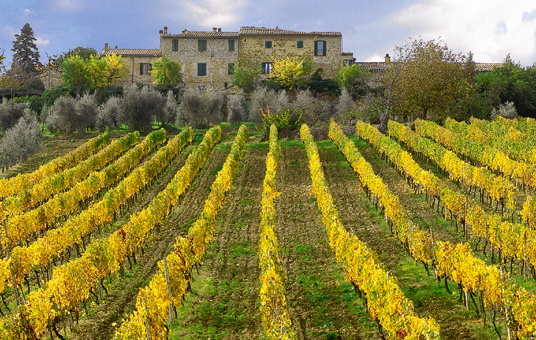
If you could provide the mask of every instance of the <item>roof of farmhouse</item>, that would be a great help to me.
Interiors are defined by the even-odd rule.
[[[341,32],[310,32],[287,30],[281,29],[277,27],[275,28],[245,26],[240,28],[239,32],[226,32],[219,28],[214,28],[208,31],[192,31],[185,29],[179,34],[169,34],[166,26],[160,33],[160,34],[166,37],[198,38],[199,37],[222,38],[237,38],[242,35],[299,35],[331,36],[342,36]]]
[[[366,62],[356,61],[355,63],[359,65],[363,70],[367,70],[373,72],[380,72],[385,70],[389,66],[389,62]],[[476,62],[475,67],[476,71],[482,72],[487,71],[492,71],[493,69],[502,65],[502,63],[480,63]]]
[[[104,49],[101,51],[101,55],[110,55],[114,54],[123,56],[136,57],[162,57],[162,51],[158,49],[125,49],[113,48],[109,48],[107,44],[106,44]]]

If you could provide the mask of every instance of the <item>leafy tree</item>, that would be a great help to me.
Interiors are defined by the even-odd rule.
[[[166,100],[160,92],[150,87],[146,86],[140,89],[133,84],[125,89],[121,103],[121,108],[117,120],[118,124],[123,124],[134,130],[142,131],[146,132],[151,130],[153,121],[161,121],[163,116]]]
[[[166,95],[166,102],[164,108],[164,113],[162,119],[163,122],[167,124],[175,122],[178,114],[179,108],[179,104],[177,99],[175,96],[174,92],[172,90],[168,90],[167,94]]]
[[[397,112],[407,115],[411,119],[418,117],[425,119],[429,118],[442,119],[452,107],[457,105],[459,98],[464,96],[468,90],[471,83],[471,74],[465,66],[465,55],[453,53],[444,42],[435,40],[425,41],[420,39],[395,49],[397,61],[402,68],[394,90],[395,95],[398,99],[396,103]]]
[[[39,129],[39,125],[36,117],[27,110],[24,114],[13,127],[6,131],[2,138],[0,140],[0,168],[4,170],[20,162],[25,160],[40,149],[41,147],[42,136]]]
[[[0,105],[0,133],[9,129],[13,127],[24,114],[28,104],[23,102],[24,103],[17,103],[12,100],[10,100]]]
[[[120,127],[118,120],[121,110],[121,98],[117,97],[111,97],[102,105],[101,105],[98,111],[96,122],[96,126],[98,130],[103,131],[108,129],[111,130],[116,129]]]
[[[370,72],[364,70],[357,64],[351,64],[353,65],[345,66],[341,67],[337,73],[336,78],[337,83],[340,87],[345,89],[354,96],[364,96],[366,93],[366,81],[370,76]]]
[[[232,94],[228,96],[228,111],[227,120],[232,123],[238,123],[242,121],[246,121],[248,116],[247,109],[247,103],[244,94],[240,93],[235,93],[237,94]]]
[[[385,134],[387,130],[387,123],[392,113],[393,108],[399,99],[395,90],[403,70],[403,64],[397,61],[395,55],[393,62],[386,63],[385,68],[379,77],[375,76],[370,77],[368,85],[369,90],[363,101],[363,106],[362,110],[367,111],[374,111],[379,120],[379,130]]]
[[[524,67],[517,63],[513,62],[509,55],[507,55],[502,65],[489,72],[482,73],[477,75],[477,85],[480,92],[488,99],[492,106],[496,108],[500,105],[509,102],[513,102],[519,115],[523,116],[536,117],[536,66],[528,67]]]
[[[61,75],[64,87],[70,91],[75,93],[76,97],[80,97],[82,92],[90,89],[92,81],[90,71],[87,66],[87,61],[81,56],[73,54],[64,59],[60,64],[60,67],[62,71],[62,75]]]
[[[241,89],[246,93],[250,93],[254,91],[257,84],[263,71],[261,65],[246,59],[240,59],[234,68],[232,76],[232,84],[237,87]]]
[[[72,55],[77,55],[81,57],[85,60],[90,60],[91,56],[98,55],[98,53],[94,48],[84,47],[77,47],[63,54],[62,56],[58,57],[57,62],[60,63],[64,59],[71,56]]]
[[[313,65],[314,64],[302,57],[293,56],[273,62],[272,71],[270,81],[278,84],[289,90],[296,91],[297,88],[305,86],[307,79],[311,76]]]
[[[323,68],[318,68],[310,77],[307,83],[307,88],[313,92],[318,94],[327,92],[333,94],[331,95],[338,96],[340,93],[340,88],[336,80],[332,79],[323,79],[322,75],[323,71]]]
[[[57,132],[59,131],[71,133],[77,131],[80,135],[88,128],[94,127],[97,114],[97,105],[94,96],[90,95],[87,95],[78,99],[63,96],[58,98],[48,110],[48,115],[45,121],[49,129],[53,132]]]
[[[121,56],[113,54],[101,57],[94,53],[87,61],[87,67],[88,67],[91,80],[91,85],[93,89],[99,90],[111,84],[114,79],[125,77],[128,71],[125,67],[124,61]]]
[[[181,103],[179,107],[179,114],[177,124],[186,123],[193,126],[195,128],[205,128],[213,124],[221,123],[224,103],[224,98],[222,92],[217,92],[199,91],[191,89],[187,89],[183,95]]]
[[[154,79],[153,83],[160,88],[176,88],[182,81],[181,68],[181,64],[178,62],[170,59],[166,57],[162,57],[155,61],[152,65],[152,67],[149,73]]]
[[[341,94],[339,97],[338,102],[336,106],[336,114],[340,116],[343,116],[344,114],[349,112],[355,110],[356,106],[356,104],[349,91],[344,87],[341,92]]]
[[[39,60],[40,56],[38,49],[35,43],[36,39],[33,30],[27,22],[21,30],[21,34],[16,34],[12,50],[14,52],[13,57],[12,68],[8,72],[13,79],[23,85],[29,88],[42,88],[42,85],[37,78],[37,76],[42,65]]]
[[[83,91],[92,90],[101,90],[112,83],[114,79],[124,77],[128,71],[125,67],[122,57],[114,54],[108,55],[101,57],[95,54],[86,59],[81,55],[73,53],[63,59],[60,65],[62,72],[62,79],[65,87],[76,94],[78,99]]]

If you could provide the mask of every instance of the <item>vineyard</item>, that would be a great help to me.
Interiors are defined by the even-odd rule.
[[[317,141],[306,124],[293,139],[281,138],[275,125],[271,127],[268,141],[259,141],[261,133],[254,124],[233,125],[224,123],[206,130],[183,129],[175,134],[161,129],[148,133],[104,134],[65,142],[59,137],[48,139],[46,150],[18,168],[17,173],[0,178],[0,339],[487,339],[536,339],[536,121],[531,119],[498,119],[491,121],[472,119],[468,124],[448,119],[443,125],[417,119],[414,129],[390,120],[386,135],[367,122],[345,127],[331,121],[326,139]]]

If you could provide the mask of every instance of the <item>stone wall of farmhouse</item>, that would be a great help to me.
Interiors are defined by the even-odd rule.
[[[140,64],[151,64],[156,61],[159,57],[139,56],[133,56],[123,55],[122,58],[124,62],[126,69],[129,71],[127,76],[123,78],[114,80],[112,85],[123,86],[127,86],[133,84],[142,84],[149,85],[153,83],[153,78],[148,74],[140,74]]]
[[[272,35],[240,35],[240,56],[252,60],[263,62],[272,62],[283,59],[290,56],[303,56],[311,60],[315,63],[314,69],[320,68],[324,69],[323,78],[333,78],[342,64],[341,55],[341,36],[311,35],[286,35],[282,36]],[[315,55],[315,41],[326,41],[326,56]],[[271,47],[266,47],[266,41],[271,41]]]
[[[231,85],[232,78],[229,74],[229,64],[236,64],[238,59],[239,47],[238,37],[220,37],[216,38],[206,37],[181,37],[171,36],[169,37],[161,36],[160,43],[160,49],[164,55],[171,59],[180,61],[182,66],[183,81],[188,88],[195,88],[211,90],[215,90],[222,89]],[[206,50],[199,52],[199,40],[206,40]],[[199,71],[199,64],[205,64],[206,75],[198,75]],[[234,42],[234,51],[229,51],[230,40]],[[178,51],[173,51],[173,39],[177,40],[176,45]]]
[[[140,64],[143,63],[147,64],[151,64],[160,58],[154,57],[134,57],[126,56],[122,58],[124,58],[125,62],[125,66],[129,68],[129,73],[130,79],[128,79],[129,84],[152,84],[153,79],[150,75],[146,74],[140,74]]]

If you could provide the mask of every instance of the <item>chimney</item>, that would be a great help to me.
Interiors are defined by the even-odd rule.
[[[163,32],[164,34],[168,34],[168,28],[169,27],[165,26]]]
[[[221,33],[221,28],[218,28],[218,33]]]
[[[217,32],[217,28],[213,28],[213,32]]]
[[[389,54],[386,54],[385,57],[385,63],[389,63],[391,62],[391,58]]]

